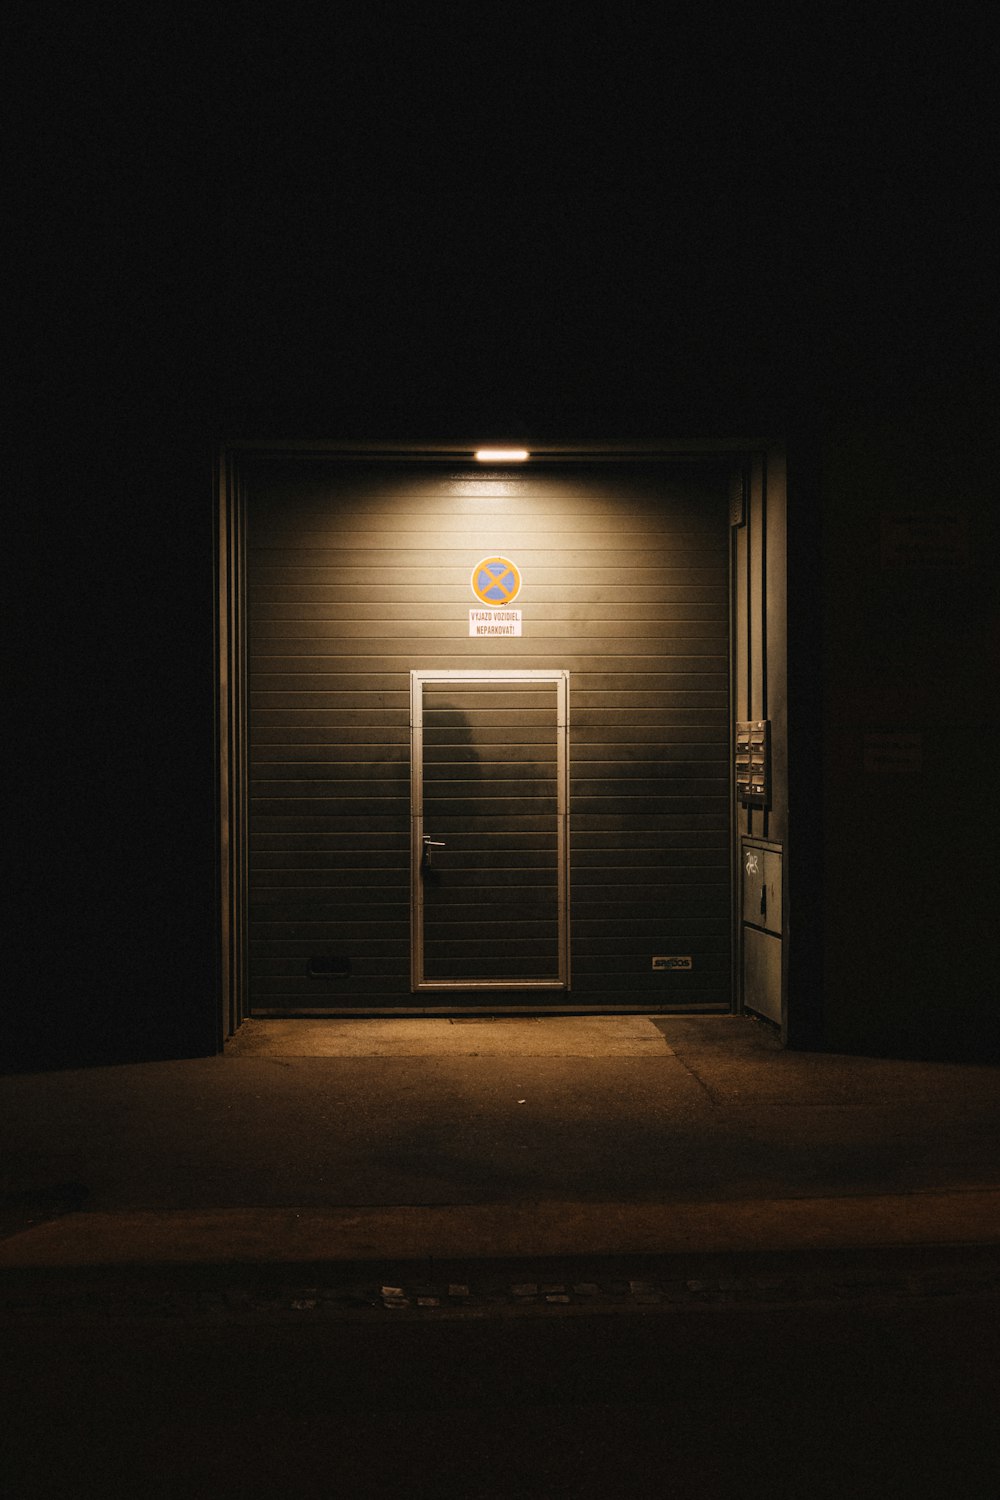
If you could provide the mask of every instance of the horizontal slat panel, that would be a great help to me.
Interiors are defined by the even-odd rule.
[[[322,759],[404,762],[410,764],[409,728],[405,724],[381,727],[376,739],[370,727],[294,723],[258,725],[250,755],[254,761],[271,761],[294,749],[296,758],[308,759],[310,747]],[[582,724],[573,716],[572,763],[597,759],[615,762],[651,755],[667,760],[687,754],[686,746],[696,746],[700,756],[707,746],[722,747],[728,754],[729,734],[725,715],[716,715],[717,722],[704,724],[627,724]],[[551,726],[480,726],[476,729],[478,744],[491,743],[498,749],[551,742]],[[424,745],[452,742],[444,731],[424,729]]]
[[[409,781],[406,775],[391,774],[376,775],[362,779],[354,776],[336,774],[338,768],[330,767],[327,775],[319,777],[312,772],[304,776],[279,778],[259,773],[255,779],[259,795],[275,798],[298,797],[320,798],[336,797],[348,800],[367,799],[378,801],[403,797],[409,803]]]
[[[306,871],[255,871],[254,886],[257,900],[297,900],[303,908],[310,900],[326,900],[332,903],[347,898],[351,890],[351,867],[342,870]],[[505,886],[526,891],[548,889],[543,883],[544,871],[554,869],[552,853],[536,855],[537,864],[527,864],[527,854],[509,868],[498,868],[493,863],[487,872],[479,867],[473,869],[455,860],[449,860],[448,873],[461,873],[463,884],[466,888]],[[391,896],[397,888],[409,895],[408,882],[404,883],[403,872],[358,871],[357,888],[373,889],[373,895]]]
[[[699,650],[699,643],[687,641],[661,651],[648,651],[641,655],[607,652],[584,656],[576,652],[563,654],[564,668],[574,674],[588,674],[599,679],[606,674],[656,674],[726,670],[727,653],[723,644],[706,642]],[[254,679],[274,674],[294,679],[306,676],[337,676],[362,672],[372,677],[408,675],[413,658],[411,646],[405,656],[387,656],[359,650],[340,654],[257,654]],[[527,641],[523,636],[518,644],[518,666],[538,671],[550,657],[551,646]],[[456,641],[451,641],[444,652],[425,651],[421,657],[426,670],[446,669],[455,657]],[[481,648],[481,641],[468,637],[463,623],[458,640],[473,657]],[[460,701],[468,704],[470,696],[467,690],[461,694]],[[451,689],[443,689],[449,699],[453,696]]]
[[[523,777],[509,774],[515,769],[508,761],[496,767],[479,763],[458,766],[450,762],[427,767],[424,782],[425,807],[430,802],[445,806],[454,798],[476,798],[484,795],[496,798],[529,797],[554,799],[556,792],[556,768],[539,767],[535,762],[525,766]]]
[[[328,760],[319,758],[325,747],[292,747],[281,758],[258,751],[252,758],[251,764],[256,786],[273,788],[277,782],[309,782],[336,789],[348,783],[377,782],[403,789],[408,796],[410,781],[410,766],[403,762],[366,765],[356,760],[341,759],[334,755]]]
[[[268,847],[266,840],[277,841],[277,847],[288,847],[293,840],[300,837],[314,838],[329,836],[358,842],[357,835],[363,834],[384,849],[387,845],[387,836],[391,836],[392,847],[409,855],[410,825],[409,818],[382,816],[355,811],[351,813],[319,813],[287,802],[262,809],[251,797],[251,835],[254,848]]]
[[[727,607],[729,592],[706,579],[676,578],[670,585],[657,580],[654,570],[639,578],[631,569],[615,580],[592,568],[589,576],[577,569],[568,582],[554,573],[547,581],[535,576],[519,597],[516,606],[522,609],[527,603],[558,608],[564,618],[573,607],[589,610],[601,605],[616,607],[635,605],[658,608],[662,603],[685,599]],[[347,604],[355,600],[369,604],[396,603],[407,605],[411,613],[419,612],[424,583],[419,576],[407,577],[400,570],[388,579],[383,569],[351,570],[350,576],[312,585],[288,582],[255,583],[253,590],[254,618],[268,618],[266,614],[257,615],[257,606],[282,604],[286,608],[312,605]],[[440,583],[434,590],[437,601],[475,608],[476,602],[465,582]]]
[[[409,962],[409,937],[401,934],[359,936],[350,932],[339,932],[332,927],[328,933],[315,932],[311,937],[275,936],[251,936],[250,945],[251,960],[258,955],[283,958],[291,964],[300,960],[304,964],[314,955],[327,953],[344,954],[358,964],[364,963],[373,972],[400,972],[402,961]]]
[[[306,728],[311,732],[344,731],[349,737],[358,734],[369,740],[373,731],[386,736],[385,744],[393,744],[398,737],[401,742],[409,743],[409,702],[388,709],[378,704],[362,709],[349,703],[341,707],[326,706],[322,708],[299,709],[280,702],[275,708],[255,703],[250,747],[251,755],[260,736],[261,742],[275,743],[268,730],[281,735],[286,729]]]
[[[608,692],[658,694],[678,689],[692,691],[724,691],[727,687],[727,673],[720,668],[717,655],[703,659],[683,658],[670,667],[659,657],[645,669],[606,671],[575,671],[574,682],[578,697]],[[390,691],[399,690],[404,672],[367,670],[363,661],[358,662],[356,671],[299,672],[271,670],[254,671],[250,675],[251,690],[274,691],[278,685],[288,693],[353,693],[357,691],[358,677],[363,673],[367,687]],[[475,701],[468,693],[455,691],[449,694],[449,702],[436,710],[438,721],[430,717],[430,727],[439,727],[442,716],[485,710],[514,715],[527,714],[529,723],[544,724],[543,710],[524,709],[514,694],[498,688]]]
[[[398,954],[409,951],[409,925],[401,919],[396,921],[384,920],[354,921],[325,917],[310,920],[306,918],[293,922],[265,919],[256,920],[253,929],[256,943],[267,943],[267,951],[310,955],[328,945],[353,957],[367,950],[373,953]]]
[[[400,890],[396,901],[392,900],[393,891],[378,892],[390,899],[351,900],[351,891],[340,893],[292,888],[278,897],[278,893],[257,891],[250,903],[250,910],[256,920],[266,924],[292,924],[334,920],[342,924],[374,924],[374,930],[379,931],[392,922],[406,923],[409,918],[409,891]]]
[[[599,508],[561,503],[551,490],[542,496],[505,497],[501,508],[487,493],[479,497],[429,496],[409,507],[400,495],[382,507],[369,507],[352,496],[352,503],[345,508],[304,506],[298,496],[294,502],[298,523],[293,539],[278,523],[269,524],[266,517],[254,531],[256,546],[282,548],[336,546],[344,538],[348,545],[381,547],[396,539],[400,546],[427,545],[429,531],[445,531],[449,538],[471,548],[482,547],[484,521],[495,520],[502,508],[505,547],[509,550],[520,540],[556,550],[565,544],[570,520],[574,542],[596,536],[621,546],[621,515],[630,519],[629,531],[638,541],[662,545],[663,538],[689,538],[709,545],[718,543],[717,530],[697,507],[653,510],[629,503],[627,496],[620,497],[621,513],[611,504]]]
[[[357,589],[341,592],[330,591],[326,601],[302,599],[282,603],[266,598],[260,586],[254,590],[254,611],[248,627],[251,641],[282,624],[322,632],[332,626],[354,636],[353,626],[380,622],[401,623],[404,632],[411,622],[452,622],[463,606],[474,607],[474,602],[463,584],[436,589],[434,600],[417,604],[411,591],[387,594],[381,589]],[[533,603],[533,618],[553,625],[553,636],[565,633],[555,627],[563,624],[571,635],[582,625],[613,628],[620,621],[627,630],[633,623],[648,624],[653,635],[681,624],[705,620],[717,623],[728,622],[728,592],[727,587],[676,585],[651,592],[639,600],[621,596],[618,590],[599,595],[591,591],[577,599],[566,593],[556,598],[536,598]]]
[[[687,836],[719,834],[718,847],[728,848],[728,812],[695,813],[691,812],[647,815],[587,814],[574,811],[572,818],[572,841],[574,864],[582,851],[602,851],[616,849],[626,853],[631,849],[660,847],[664,834],[683,832]],[[254,848],[289,847],[288,836],[304,839],[353,839],[356,833],[363,832],[384,847],[387,839],[393,840],[395,847],[409,849],[409,822],[372,815],[367,818],[354,814],[327,814],[302,816],[302,807],[285,803],[281,812],[273,812],[264,818],[257,809],[253,827]],[[515,823],[507,837],[521,835]]]
[[[287,882],[256,876],[251,911],[266,920],[292,919],[315,920],[328,915],[345,920],[366,920],[366,913],[379,921],[401,908],[392,904],[393,894],[407,903],[410,890],[400,881],[386,881],[385,872],[367,872],[370,878],[350,882],[350,870],[344,870],[339,880],[329,872],[295,872]],[[585,900],[594,888],[576,880],[577,896],[574,907],[575,930],[594,922],[661,921],[683,909],[688,915],[696,910],[698,899],[697,870],[692,870],[693,883],[668,886],[638,880],[623,882],[616,893],[629,899],[618,903]],[[448,875],[461,874],[465,894],[497,897],[504,889],[517,898],[543,899],[552,894],[553,880],[542,880],[543,871],[527,867],[468,871],[449,863]],[[362,891],[384,899],[360,905],[357,897]],[[716,884],[704,887],[705,900],[716,900]],[[316,874],[314,882],[306,877]]]
[[[381,867],[365,869],[346,861],[342,868],[304,869],[269,869],[257,863],[252,864],[254,899],[265,902],[278,899],[297,902],[302,906],[310,900],[323,899],[332,902],[348,898],[353,891],[371,893],[372,899],[386,899],[401,894],[404,900],[409,898],[409,884],[404,870]]]
[[[707,890],[700,894],[692,890],[681,895],[665,898],[659,910],[649,906],[644,912],[637,903],[635,914],[613,922],[598,912],[591,914],[576,914],[574,921],[574,941],[578,951],[583,951],[588,940],[595,940],[602,937],[613,943],[620,943],[623,936],[645,937],[655,949],[661,921],[668,917],[678,921],[699,917],[710,923],[718,906],[718,893],[714,890]]]
[[[463,624],[461,610],[452,606],[432,613],[421,608],[420,618],[414,618],[412,606],[387,605],[367,608],[364,615],[356,604],[334,612],[322,620],[273,620],[262,616],[251,631],[251,646],[258,656],[291,652],[311,654],[325,653],[349,643],[361,650],[374,650],[384,640],[397,641],[404,629],[408,640],[421,640],[430,652],[438,640],[448,647],[454,644],[454,626]],[[656,649],[671,650],[677,641],[727,641],[728,623],[725,610],[710,606],[678,605],[658,619],[625,617],[609,611],[599,618],[588,610],[576,610],[576,618],[556,614],[553,606],[535,607],[531,621],[544,624],[546,641],[579,639],[582,630],[598,625],[603,646],[610,652],[637,642],[646,646],[654,632],[661,636]]]
[[[616,514],[620,505],[651,509],[669,501],[672,514],[696,505],[701,511],[705,501],[715,496],[729,473],[724,459],[707,455],[668,455],[654,464],[597,467],[591,459],[571,460],[538,455],[530,466],[486,464],[456,455],[427,457],[413,462],[387,461],[375,464],[365,456],[345,458],[333,468],[328,454],[297,452],[292,458],[275,454],[261,460],[258,473],[267,483],[266,494],[327,517],[335,506],[354,514],[382,505],[394,514],[411,503],[423,513],[430,499],[462,500],[479,495],[493,502],[499,497],[510,503],[519,497],[536,512],[542,500],[551,514],[563,503],[575,514],[583,510]]]
[[[348,514],[338,523],[313,526],[308,513],[300,513],[300,525],[291,543],[280,528],[257,528],[251,554],[276,558],[309,557],[343,549],[407,551],[427,547],[429,525],[434,519],[447,520],[448,547],[476,551],[483,543],[482,524],[478,516],[467,519],[460,506],[452,509],[428,507],[420,516],[392,517],[393,526],[363,524]],[[503,543],[505,552],[544,549],[545,555],[563,551],[567,538],[566,528],[542,524],[526,507],[518,514],[513,507],[505,506]],[[663,547],[666,540],[677,546],[701,546],[718,550],[719,539],[715,530],[667,521],[658,527],[652,521],[638,522],[628,529],[633,546],[652,551]],[[622,547],[622,530],[608,514],[575,516],[572,534],[574,547],[585,545],[604,550]]]
[[[608,531],[624,517],[638,530],[644,525],[652,531],[666,518],[671,527],[704,532],[712,530],[705,506],[685,483],[641,493],[634,485],[596,492],[591,481],[556,481],[548,474],[542,483],[530,485],[512,479],[502,488],[456,481],[411,490],[408,484],[387,483],[381,490],[365,492],[363,476],[345,476],[344,480],[306,497],[296,481],[286,492],[284,501],[276,490],[269,492],[282,509],[294,506],[303,531],[338,536],[340,527],[365,527],[382,531],[388,524],[419,529],[422,523],[444,523],[449,528],[501,515],[513,523],[522,518],[525,525],[565,528],[567,522]],[[271,508],[260,518],[273,539],[289,539]]]
[[[252,759],[258,779],[281,775],[282,779],[355,780],[409,778],[409,760],[379,760],[377,754],[358,760],[358,747],[291,746],[258,748]],[[721,743],[714,745],[636,747],[624,745],[619,756],[609,754],[609,746],[599,746],[600,754],[581,754],[578,746],[572,773],[574,779],[598,775],[607,781],[657,776],[705,775],[705,767],[728,762],[727,747]],[[453,745],[429,746],[425,743],[425,762],[447,777],[449,772],[457,779],[484,774],[482,751]],[[529,775],[547,768],[540,745],[526,746],[522,741],[500,743],[491,749],[491,767],[517,767],[523,760]]]
[[[548,939],[512,938],[505,948],[485,949],[479,943],[463,943],[435,944],[435,952],[427,957],[426,977],[430,979],[498,979],[556,977],[557,965],[553,959],[553,943]]]
[[[469,576],[468,553],[474,549],[387,550],[383,555],[368,551],[331,551],[308,562],[297,556],[293,562],[280,557],[266,562],[252,552],[247,563],[250,586],[279,583],[290,587],[364,582],[413,583],[426,590],[426,570],[435,569],[453,583]],[[520,552],[517,560],[522,572],[522,591],[530,597],[531,587],[560,586],[571,569],[574,583],[592,582],[606,586],[617,579],[642,583],[666,577],[710,584],[717,571],[718,555],[704,549],[696,551],[665,550],[658,553],[628,550],[604,551],[596,549],[559,551],[559,570],[552,567],[552,552]]]
[[[256,759],[256,779],[275,793],[286,783],[304,783],[316,786],[335,786],[346,795],[358,795],[350,790],[355,786],[395,786],[401,779],[409,788],[409,766],[392,765],[378,766],[361,765],[355,760],[289,760],[285,762]],[[473,750],[466,759],[460,759],[460,747],[441,747],[433,760],[437,774],[432,784],[438,794],[449,792],[451,784],[467,787],[485,780],[502,791],[506,779],[498,772],[516,769],[517,755],[506,746],[501,760],[485,766]],[[525,776],[542,778],[549,784],[555,777],[555,761],[537,760],[537,748],[532,747],[532,759],[526,762]],[[679,762],[677,770],[663,774],[685,775],[683,765],[697,766],[697,762]],[[634,774],[649,773],[649,766],[634,766]]]
[[[726,712],[728,702],[727,693],[721,685],[713,687],[689,687],[660,691],[604,691],[588,692],[581,688],[574,698],[572,712],[574,725],[588,714],[613,715],[616,720],[621,720],[623,709],[636,714],[647,712],[658,714],[671,709]],[[258,688],[251,692],[251,710],[322,710],[345,708],[379,709],[391,704],[399,708],[403,705],[403,694],[394,688],[381,691],[354,690],[301,692],[283,688]]]
[[[584,850],[608,851],[614,849],[627,853],[631,848],[654,848],[667,845],[663,835],[680,831],[690,837],[697,835],[706,840],[714,834],[719,835],[716,847],[728,849],[728,812],[718,811],[696,813],[690,812],[648,815],[636,813],[595,814],[575,810],[573,816],[573,837],[574,858]]]
[[[551,714],[539,715],[537,723],[526,723],[519,718],[513,723],[501,716],[489,720],[482,713],[477,717],[475,749],[470,752],[478,756],[487,750],[493,760],[507,748],[523,754],[524,747],[532,746],[531,754],[535,756],[555,752],[556,738]],[[436,747],[453,751],[463,743],[455,735],[454,726],[441,726],[424,722],[423,731],[424,754],[428,757],[434,754]]]

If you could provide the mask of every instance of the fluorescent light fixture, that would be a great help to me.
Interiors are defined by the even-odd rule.
[[[528,450],[521,448],[483,448],[475,451],[475,460],[482,462],[519,462],[526,461],[530,456]]]

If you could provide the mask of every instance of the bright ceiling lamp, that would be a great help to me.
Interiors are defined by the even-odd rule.
[[[528,449],[518,448],[482,448],[476,450],[474,455],[476,460],[482,462],[519,462],[526,461],[530,455]]]

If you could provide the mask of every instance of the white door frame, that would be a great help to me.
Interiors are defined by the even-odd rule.
[[[565,670],[481,670],[411,671],[410,713],[411,747],[411,985],[412,991],[490,989],[568,990],[570,986],[569,903],[569,672]],[[423,694],[425,684],[496,683],[552,682],[556,691],[557,784],[557,852],[558,976],[553,978],[427,980],[424,974],[424,903]]]

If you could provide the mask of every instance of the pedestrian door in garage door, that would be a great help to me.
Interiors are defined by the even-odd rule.
[[[569,828],[568,708],[569,674],[565,670],[428,671],[411,671],[411,794],[412,990],[564,990],[569,988]]]

